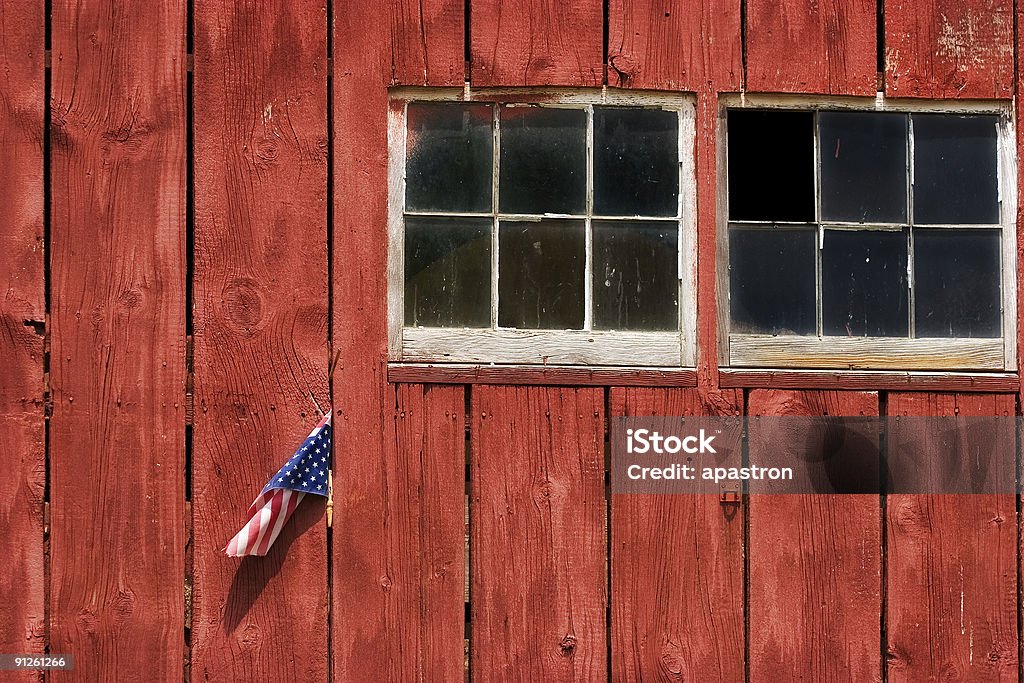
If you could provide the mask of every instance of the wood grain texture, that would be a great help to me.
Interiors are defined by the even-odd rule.
[[[740,87],[743,78],[741,27],[741,3],[737,0],[715,0],[697,3],[680,3],[669,0],[608,0],[608,85],[650,89],[696,91],[712,82],[720,89],[729,90]]]
[[[450,384],[499,384],[512,385],[531,384],[557,386],[630,386],[639,385],[696,387],[696,372],[692,369],[638,368],[551,366],[497,366],[458,364],[439,364],[389,363],[388,376],[390,382],[416,382]]]
[[[612,678],[617,681],[740,681],[744,676],[743,526],[745,512],[735,505],[723,505],[718,495],[617,495],[612,496],[611,520]],[[615,388],[610,390],[610,413],[616,416],[740,415],[743,411],[742,391],[704,392],[693,389]]]
[[[850,95],[874,95],[876,91],[876,0],[825,0],[809,3],[804,0],[748,0],[746,16],[747,88],[752,91]]]
[[[1015,500],[1013,495],[891,495],[887,497],[887,586],[888,680],[894,683],[939,680],[1013,681],[1018,676],[1017,589],[1017,540]],[[1015,395],[1008,394],[891,393],[888,398],[888,415],[984,416],[1015,415]]]
[[[556,0],[475,0],[470,4],[471,46],[471,81],[474,86],[597,86],[603,84],[603,6],[601,0],[582,0],[571,2]]]
[[[881,583],[881,516],[878,495],[846,495],[802,494],[798,495],[751,495],[749,515],[749,659],[750,681],[879,681],[882,673],[880,635]],[[878,414],[878,394],[869,392],[754,390],[749,393],[748,416],[857,416]],[[748,448],[751,465],[781,446],[778,442],[761,443],[752,437]]]
[[[472,389],[471,499],[471,546],[472,676],[478,680],[595,681],[607,674],[606,617],[606,543],[604,473],[604,391],[592,388],[486,387]]]
[[[696,268],[697,288],[697,367],[699,387],[719,388],[720,329],[725,329],[721,317],[728,314],[727,299],[719,293],[720,281],[719,274],[726,265],[718,261],[723,258],[724,250],[718,250],[718,215],[727,213],[723,194],[719,194],[718,174],[725,171],[725,139],[719,145],[719,106],[718,93],[713,86],[699,91],[697,98],[696,127],[697,239],[697,262],[690,267]]]
[[[328,674],[326,548],[323,499],[307,496],[266,557],[235,560],[226,557],[221,549],[244,522],[244,511],[269,478],[294,451],[328,407],[327,252],[326,12],[323,3],[278,1],[262,3],[198,3],[195,9],[195,168],[196,190],[195,249],[195,413],[193,466],[194,586],[192,676],[210,680],[325,680]]]
[[[0,349],[4,369],[0,387],[0,462],[5,463],[5,476],[0,479],[0,553],[6,567],[0,589],[0,601],[6,613],[0,624],[0,653],[42,653],[44,649],[44,607],[45,587],[43,533],[44,463],[44,408],[43,353],[45,308],[44,291],[43,163],[44,97],[44,7],[42,1],[0,3],[0,59],[6,68],[0,70],[0,196],[4,200],[6,219],[0,238]],[[37,671],[10,674],[20,680],[38,680]]]
[[[186,2],[172,0],[154,5],[114,5],[96,0],[57,0],[52,6],[53,50],[51,143],[52,185],[52,387],[54,404],[51,425],[51,653],[75,653],[73,680],[182,680],[184,647],[184,474],[186,118]]]
[[[1014,21],[1012,0],[885,0],[885,33],[886,95],[900,97],[949,98],[1009,98],[1014,92]]]
[[[466,456],[464,387],[459,386],[443,387],[415,385],[397,385],[393,437],[385,463],[384,536],[381,541],[387,571],[380,585],[386,594],[387,658],[377,678],[387,680],[459,681],[464,678],[465,589],[465,470]]]
[[[395,47],[392,53],[392,84],[445,86],[462,85],[465,79],[464,21],[465,13],[464,0],[394,0],[390,5],[391,10],[392,42]],[[340,11],[347,11],[347,6],[339,6]]]
[[[800,389],[862,390],[873,391],[893,390],[916,391],[993,392],[1014,392],[1020,389],[1020,377],[1014,373],[941,373],[861,371],[771,370],[723,370],[720,375],[721,387]]]

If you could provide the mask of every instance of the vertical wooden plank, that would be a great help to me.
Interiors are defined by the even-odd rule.
[[[1013,95],[1014,65],[1013,0],[885,0],[886,95],[898,97],[954,98],[1007,98]]]
[[[391,6],[392,38],[395,49],[392,54],[392,80],[394,84],[408,85],[461,86],[465,79],[465,11],[464,0],[394,0]],[[341,46],[341,53],[347,53],[346,46]],[[340,7],[341,11],[348,11],[347,7]]]
[[[722,503],[719,495],[629,495],[612,495],[611,524],[612,678],[617,681],[673,680],[742,681],[744,674],[743,535],[744,512],[736,505]],[[742,415],[743,396],[741,390],[709,394],[693,389],[611,388],[610,403],[611,416]]]
[[[295,449],[328,406],[327,252],[326,8],[321,2],[196,3],[194,78],[196,211],[195,230],[195,377],[196,409],[193,464],[194,590],[192,674],[208,680],[325,680],[328,672],[326,550],[323,500],[307,496],[266,558],[229,559],[221,550],[244,521],[245,509],[270,476]]]
[[[751,495],[749,518],[749,595],[750,681],[879,681],[882,673],[880,637],[881,581],[881,525],[879,495],[863,495],[794,494],[790,495]],[[854,416],[878,414],[878,394],[871,392],[753,390],[748,398],[748,416]],[[750,440],[748,457],[755,466],[762,454],[778,444]]]
[[[600,86],[603,82],[603,6],[601,0],[581,0],[570,2],[551,0],[474,0],[471,4],[471,80],[474,86]]]
[[[876,0],[826,0],[810,3],[803,0],[748,0],[746,17],[747,87],[750,91],[809,93],[844,95],[875,95],[877,82],[876,37]]]
[[[894,683],[928,680],[1015,680],[1018,674],[1017,591],[1017,537],[1014,495],[893,495],[887,498],[887,588],[888,680]],[[1015,414],[1014,395],[978,394],[892,393],[888,398],[889,416],[1011,416]]]
[[[44,91],[44,10],[42,1],[0,3],[0,59],[6,67],[0,71],[0,184],[0,193],[7,217],[0,238],[0,354],[5,368],[0,386],[0,461],[5,462],[6,476],[0,478],[0,555],[5,560],[5,580],[0,586],[0,603],[5,606],[5,618],[0,621],[0,653],[43,653],[44,644],[44,592],[43,503],[45,487],[43,349],[45,308],[44,291],[43,161]],[[23,672],[21,679],[36,680],[37,672]]]
[[[606,545],[604,477],[604,419],[603,390],[596,388],[567,388],[485,386],[473,388],[471,465],[472,675],[477,680],[595,681],[606,677]]]
[[[183,667],[184,477],[186,111],[185,106],[186,2],[174,0],[153,5],[115,5],[95,0],[53,2],[52,186],[52,385],[54,406],[51,424],[51,652],[75,654],[75,676],[82,680],[181,680]]]
[[[465,498],[465,410],[464,389],[460,386],[415,385],[397,385],[394,437],[385,464],[387,531],[382,541],[387,558],[387,617],[390,643],[388,661],[378,677],[388,680],[458,681],[464,678]]]
[[[723,90],[737,89],[742,81],[741,4],[740,0],[715,0],[700,3],[695,12],[670,0],[608,0],[608,70],[609,85],[650,89],[697,91],[711,82]]]

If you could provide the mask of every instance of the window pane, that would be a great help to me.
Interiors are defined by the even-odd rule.
[[[906,222],[908,118],[903,114],[856,112],[821,112],[819,116],[820,138],[822,216],[824,220],[901,223]]]
[[[984,223],[995,224],[999,222],[997,182],[997,165],[996,116],[971,116],[922,114],[913,116],[915,158],[914,179],[914,221],[920,224]]]
[[[593,225],[594,328],[626,330],[678,330],[678,227],[677,223],[595,221]]]
[[[679,160],[678,155],[678,115],[674,112],[657,109],[594,108],[594,211],[600,215],[653,216],[676,216],[678,208]]]
[[[436,211],[491,212],[493,139],[492,130],[492,110],[489,105],[440,103],[413,103],[408,105],[408,128],[406,182],[406,205],[409,210]]]
[[[984,229],[961,230],[945,229],[917,229],[914,234],[915,306],[915,329],[917,337],[997,337],[1001,335],[1000,231]]]
[[[731,220],[814,221],[814,180],[813,114],[809,112],[730,110],[728,114],[728,184],[729,216]]]
[[[864,231],[826,230],[822,252],[822,296],[823,332],[827,335],[850,336],[909,336],[907,261],[907,233],[903,231]]]
[[[814,334],[816,330],[815,255],[817,232],[813,229],[747,229],[733,226],[730,230],[730,303],[732,331],[743,333],[798,334]]]
[[[579,109],[565,109],[530,107],[502,107],[500,115],[500,211],[507,213],[584,213],[586,205],[586,111]]]
[[[491,219],[480,219],[407,217],[406,222],[405,255],[405,324],[411,326],[444,327],[490,327]]]
[[[537,222],[501,222],[499,229],[499,326],[527,329],[583,329],[584,315],[585,229],[583,221],[551,219]]]

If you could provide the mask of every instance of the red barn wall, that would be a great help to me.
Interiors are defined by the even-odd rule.
[[[0,234],[0,358],[0,447],[7,474],[0,483],[0,551],[7,560],[0,652],[72,653],[76,663],[67,680],[463,680],[467,668],[475,680],[1001,680],[1019,677],[1020,521],[1014,497],[790,497],[722,505],[717,497],[610,496],[605,485],[604,440],[608,418],[624,415],[1018,415],[1018,378],[809,373],[768,375],[719,369],[715,280],[718,97],[721,93],[770,92],[1007,100],[1018,95],[1019,16],[1011,0],[783,0],[582,0],[421,0],[205,2],[162,0],[142,9],[90,0],[0,0],[0,192],[9,219]],[[388,88],[394,85],[462,86],[572,86],[680,90],[697,95],[698,367],[690,374],[478,370],[449,374],[388,366],[386,313],[387,135]],[[264,478],[332,400],[336,413],[334,529],[325,529],[322,507],[305,505],[266,559],[230,560],[220,552]]]

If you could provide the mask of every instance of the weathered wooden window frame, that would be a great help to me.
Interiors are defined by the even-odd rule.
[[[719,363],[724,368],[936,371],[1016,371],[1016,267],[1017,160],[1012,102],[954,101],[890,99],[879,93],[875,98],[741,94],[721,96],[719,106],[717,172],[718,194],[718,236],[717,279],[719,346]],[[820,335],[813,335],[732,334],[729,291],[729,239],[727,125],[728,109],[758,109],[968,114],[997,114],[997,157],[1002,299],[1001,338],[937,338],[845,337]],[[823,223],[820,219],[820,160],[818,156],[818,134],[815,130],[815,212],[820,234]],[[842,222],[825,222],[831,226]]]
[[[388,268],[388,304],[389,360],[403,362],[678,367],[694,368],[696,361],[696,256],[695,97],[681,93],[655,92],[617,92],[604,89],[561,89],[505,88],[474,89],[401,87],[391,89],[389,109]],[[586,240],[585,289],[585,321],[583,330],[524,330],[498,327],[496,314],[498,269],[498,220],[523,219],[521,214],[502,214],[498,210],[499,139],[495,128],[492,212],[473,215],[493,218],[491,265],[491,329],[408,327],[404,325],[404,224],[406,215],[441,216],[464,216],[468,213],[405,212],[405,184],[407,104],[418,101],[532,105],[586,109],[587,113],[587,190],[586,217],[558,214],[527,215],[527,221],[544,217],[585,219]],[[593,108],[597,106],[660,108],[678,113],[679,187],[677,217],[642,218],[644,220],[675,221],[678,227],[678,331],[621,331],[592,329],[593,291],[592,221],[597,220],[621,221],[641,218],[630,216],[598,216],[593,213]]]

